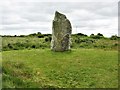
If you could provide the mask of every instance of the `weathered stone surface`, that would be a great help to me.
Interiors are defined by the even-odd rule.
[[[71,23],[70,22],[65,15],[62,14],[56,11],[55,14],[54,21],[53,19],[52,33],[51,50],[52,49],[54,51],[65,51],[70,49],[70,40],[72,29]]]

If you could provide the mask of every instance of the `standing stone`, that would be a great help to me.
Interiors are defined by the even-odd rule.
[[[54,51],[65,51],[70,49],[70,40],[72,29],[71,23],[70,22],[65,15],[62,14],[56,11],[55,14],[54,21],[53,19],[52,33],[51,50],[52,49]]]

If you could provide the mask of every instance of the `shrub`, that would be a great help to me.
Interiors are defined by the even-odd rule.
[[[8,48],[13,49],[13,45],[9,43],[8,44]]]
[[[103,34],[99,33],[96,35],[103,37],[104,37]]]
[[[118,43],[115,43],[114,46],[118,46]]]
[[[18,37],[25,37],[25,35],[21,35]]]
[[[36,33],[32,33],[34,34],[30,34],[27,36],[36,36]]]
[[[90,37],[92,38],[96,35],[93,34],[91,34]]]
[[[44,38],[44,35],[39,35],[36,37],[40,38]]]
[[[46,38],[45,37],[45,42],[50,42],[52,39],[50,36]]]
[[[90,37],[94,39],[99,39],[104,38],[103,34],[98,33],[97,35],[91,34]]]
[[[87,35],[85,34],[79,33],[76,35],[82,36],[86,36],[87,38]]]
[[[116,35],[114,35],[109,38],[112,40],[117,40],[118,38],[118,36]]]
[[[14,35],[14,37],[17,37],[17,35]]]
[[[76,41],[74,42],[79,43],[84,43],[82,42],[89,43],[94,43],[96,41],[88,38],[84,38],[82,39],[78,38],[74,40]]]
[[[91,38],[96,39],[100,39],[102,37],[98,35],[95,35]]]
[[[36,46],[34,45],[30,46],[33,48],[36,48]]]
[[[37,34],[41,34],[41,32],[37,32]]]
[[[44,34],[44,36],[50,36],[51,37],[53,35],[49,34]]]
[[[15,47],[13,49],[15,50],[19,50],[24,48],[24,44],[19,42],[16,43],[12,45]]]
[[[80,39],[78,37],[76,40],[75,38],[75,43],[80,43]]]

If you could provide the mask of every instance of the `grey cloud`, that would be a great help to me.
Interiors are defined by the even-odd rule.
[[[112,19],[116,17],[117,17],[117,3],[99,2],[61,2],[26,2],[28,1],[21,2],[17,2],[13,1],[15,2],[10,2],[8,6],[7,5],[3,5],[2,8],[3,8],[2,13],[3,18],[2,20],[2,24],[4,29],[4,33],[8,30],[9,33],[11,30],[15,30],[18,32],[22,30],[29,30],[31,33],[36,30],[42,32],[46,33],[51,32],[52,22],[52,21],[54,17],[54,12],[57,10],[66,15],[71,22],[74,29],[76,26],[80,29],[86,28],[92,32],[92,29],[96,30],[95,29],[105,27],[107,30],[109,26],[113,24],[108,23],[106,20],[110,20],[110,22],[115,22],[115,23],[117,22]],[[99,21],[103,22],[105,21],[105,23],[98,23]],[[16,26],[17,23],[20,26]],[[12,19],[9,18],[13,17],[12,18]],[[41,26],[44,25],[44,27]],[[111,33],[113,32],[112,30]],[[104,20],[102,21],[100,20]],[[46,22],[46,26],[45,24]],[[108,32],[110,32],[109,30]],[[32,24],[29,24],[30,23]]]

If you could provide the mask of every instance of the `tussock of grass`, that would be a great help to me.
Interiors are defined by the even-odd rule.
[[[34,87],[39,88],[40,86],[40,88],[44,87],[48,88],[46,87],[52,87],[51,81],[43,76],[42,74],[41,76],[40,70],[38,71],[33,71],[32,68],[30,68],[26,66],[25,65],[23,62],[9,61],[5,62],[4,62],[2,70],[3,70],[3,79],[2,77],[3,81],[3,88],[22,88],[20,87],[25,88],[34,88],[32,87],[36,88]],[[40,76],[40,78],[37,77]]]

